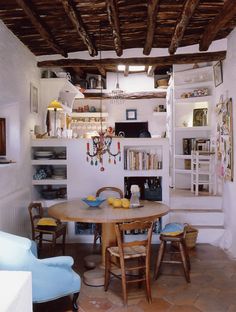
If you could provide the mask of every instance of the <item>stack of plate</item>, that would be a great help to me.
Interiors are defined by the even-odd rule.
[[[66,179],[66,167],[54,167],[53,169],[53,173],[52,178],[55,179]]]
[[[53,157],[53,152],[51,151],[35,151],[35,158],[38,159],[49,159]]]

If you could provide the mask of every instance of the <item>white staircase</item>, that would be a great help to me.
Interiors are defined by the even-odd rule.
[[[196,196],[188,190],[178,190],[176,189],[171,191],[170,202],[170,206],[171,210],[169,216],[170,222],[174,222],[187,223],[191,225],[199,230],[197,242],[202,243],[213,243],[219,239],[223,235],[224,231],[224,214],[222,210],[222,196],[211,196],[206,193],[199,193],[199,196]]]

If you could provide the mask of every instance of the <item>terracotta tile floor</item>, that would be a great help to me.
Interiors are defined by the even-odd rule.
[[[236,261],[230,260],[224,252],[218,248],[207,244],[196,245],[196,248],[190,252],[191,264],[191,284],[186,283],[181,266],[177,265],[164,265],[162,268],[162,275],[155,281],[151,280],[152,286],[152,294],[153,300],[152,304],[148,304],[145,297],[144,286],[140,289],[135,285],[129,285],[128,300],[128,307],[124,308],[122,300],[122,290],[120,281],[116,279],[112,280],[108,291],[104,292],[103,287],[90,287],[82,284],[81,292],[79,298],[80,312],[89,312],[93,311],[102,312],[175,312],[236,312]],[[75,261],[75,270],[82,276],[84,269],[83,258],[93,252],[91,245],[85,244],[70,244],[66,246],[66,254],[72,256]],[[34,307],[34,312],[67,312],[71,311],[71,302],[69,296],[49,303],[39,304]],[[153,245],[153,250],[153,266],[157,250],[157,245]],[[48,251],[45,250],[43,256],[48,256]],[[58,255],[60,254],[58,248]]]

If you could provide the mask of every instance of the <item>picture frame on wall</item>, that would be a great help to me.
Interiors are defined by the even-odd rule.
[[[37,114],[39,110],[39,103],[38,92],[38,88],[32,83],[30,83],[30,111],[31,113],[35,113]]]
[[[207,126],[207,119],[208,109],[206,108],[196,108],[198,109],[193,109],[193,127],[206,126]]]
[[[215,86],[216,87],[223,83],[223,74],[222,65],[222,61],[218,61],[213,67],[214,76],[214,80]]]
[[[137,120],[137,110],[135,109],[127,109],[126,112],[126,120]]]

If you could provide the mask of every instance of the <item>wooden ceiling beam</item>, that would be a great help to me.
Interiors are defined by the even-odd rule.
[[[185,31],[194,12],[200,0],[187,0],[185,3],[182,13],[179,20],[176,25],[174,33],[172,37],[170,46],[169,47],[169,52],[170,54],[174,54],[179,46],[180,43],[184,35]]]
[[[147,27],[146,40],[143,52],[144,55],[149,55],[151,51],[152,48],[155,31],[157,14],[158,8],[159,0],[148,0],[147,15]]]
[[[76,7],[72,1],[70,0],[60,0],[68,17],[75,28],[77,32],[83,41],[89,52],[90,56],[95,56],[98,54],[97,50],[88,33],[85,27],[82,19]]]
[[[106,71],[104,67],[100,64],[97,64],[96,66],[100,74],[104,77],[106,76]]]
[[[202,53],[182,54],[158,57],[148,57],[126,58],[106,59],[96,60],[74,59],[69,59],[51,60],[38,62],[38,67],[74,67],[78,66],[78,67],[82,66],[87,67],[96,67],[100,65],[104,66],[116,66],[120,64],[129,65],[146,65],[153,66],[151,65],[162,66],[166,66],[176,64],[191,64],[205,62],[209,62],[221,60],[225,59],[226,55],[226,51],[220,51],[216,52],[206,52]]]
[[[129,100],[136,99],[142,99],[161,98],[166,98],[166,91],[161,91],[161,92],[157,90],[155,93],[155,91],[139,92],[125,93],[124,95],[124,99],[131,99]],[[85,94],[86,99],[100,99],[101,97],[101,95],[103,99],[107,99],[111,98],[111,94],[107,93],[102,93],[102,95],[100,93],[94,93],[86,92],[86,96]]]
[[[209,23],[204,32],[202,38],[200,42],[199,49],[200,51],[204,51],[208,50],[209,47],[217,35],[219,31],[221,31],[224,26],[228,24],[236,15],[236,5],[235,0],[226,0],[222,9],[218,15]]]
[[[112,33],[114,42],[114,46],[117,56],[121,56],[123,53],[122,43],[120,31],[120,27],[118,13],[117,1],[115,0],[106,0],[107,8],[108,19],[111,27],[112,29]]]
[[[30,20],[34,27],[39,33],[41,36],[47,43],[53,51],[65,57],[67,57],[67,53],[57,44],[51,33],[40,17],[36,12],[35,9],[32,4],[32,1],[24,0],[16,0],[17,4],[19,5],[26,15]]]

